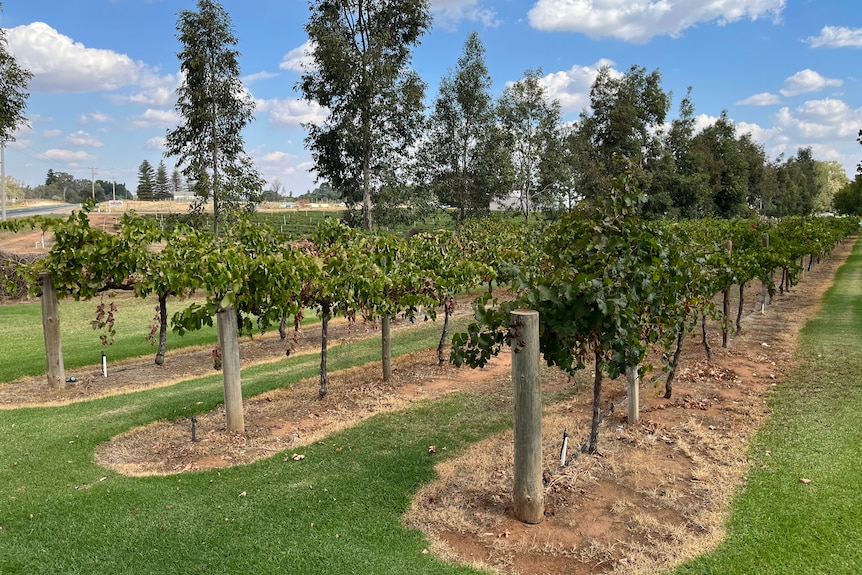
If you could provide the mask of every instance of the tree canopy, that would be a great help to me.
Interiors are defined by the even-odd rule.
[[[299,84],[305,98],[327,109],[329,117],[320,125],[307,123],[308,134],[306,141],[314,159],[318,178],[327,180],[347,198],[349,205],[362,204],[362,228],[371,229],[372,196],[386,185],[398,185],[403,175],[400,170],[422,126],[423,120],[425,84],[410,67],[412,51],[431,24],[428,0],[322,0],[309,3],[311,15],[305,29],[313,46],[313,64],[306,69]]]
[[[244,149],[242,130],[253,119],[254,101],[241,82],[238,51],[234,47],[239,43],[232,27],[230,16],[219,3],[212,0],[197,0],[197,11],[184,10],[179,13],[177,30],[182,49],[178,54],[183,80],[177,91],[176,109],[182,120],[177,127],[166,132],[166,156],[178,156],[178,164],[199,201],[196,207],[200,209],[210,200],[213,204],[213,231],[218,235],[221,219],[237,212],[252,210],[259,201],[264,183]]]

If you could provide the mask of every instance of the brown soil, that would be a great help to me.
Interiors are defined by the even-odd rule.
[[[717,326],[711,325],[712,360],[707,362],[697,331],[686,343],[672,399],[663,399],[649,381],[641,386],[641,420],[629,426],[624,402],[602,422],[599,455],[580,454],[578,449],[588,432],[591,412],[590,373],[575,381],[587,388],[546,409],[544,418],[545,518],[539,525],[527,525],[514,518],[511,502],[513,443],[511,431],[478,443],[462,456],[444,460],[437,468],[440,479],[421,488],[404,518],[407,525],[423,530],[432,542],[431,551],[445,558],[500,572],[529,574],[658,573],[711,548],[721,540],[729,501],[741,484],[750,465],[747,448],[751,436],[769,413],[766,396],[794,367],[797,333],[817,310],[821,296],[852,247],[848,241],[831,258],[813,269],[788,293],[776,296],[764,315],[755,311],[760,286],[746,289],[748,315],[728,348],[721,348]],[[243,464],[280,451],[286,459],[303,457],[301,447],[380,412],[404,409],[417,400],[432,399],[457,390],[481,394],[509,378],[509,357],[504,353],[483,371],[437,366],[432,349],[396,360],[394,380],[384,383],[375,364],[333,374],[329,394],[323,401],[316,398],[316,379],[245,401],[246,434],[227,434],[222,410],[197,416],[198,442],[189,442],[189,421],[159,422],[128,432],[97,450],[97,462],[130,475],[165,474]],[[0,387],[0,408],[65,403],[172,383],[213,373],[209,348],[169,353],[164,366],[157,369],[149,358],[112,365],[108,378],[103,378],[97,365],[81,374],[78,384],[63,392],[48,391],[42,378],[31,378]],[[242,343],[242,366],[283,358],[286,344],[273,335]],[[605,381],[605,407],[625,397],[625,380]],[[318,332],[309,329],[298,343],[297,353],[316,353]],[[546,370],[542,387],[554,390],[571,383],[557,372]],[[560,439],[565,428],[571,437],[567,467],[559,466]],[[363,330],[337,326],[336,340],[366,336]]]

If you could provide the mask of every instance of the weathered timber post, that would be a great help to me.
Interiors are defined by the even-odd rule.
[[[38,278],[41,289],[41,303],[43,330],[47,365],[47,377],[49,387],[53,389],[66,388],[66,380],[63,360],[58,299],[51,273],[41,273]]]
[[[391,316],[387,313],[381,317],[381,339],[382,351],[381,355],[383,376],[383,382],[389,382],[392,376],[391,357],[391,326],[390,324]]]
[[[768,283],[764,280],[761,287],[761,313],[765,313],[768,295]],[[763,234],[762,245],[765,250],[769,248],[769,236],[768,232]]]
[[[512,336],[512,376],[514,388],[514,510],[516,518],[525,523],[536,524],[542,522],[544,511],[542,473],[542,407],[539,371],[540,366],[539,347],[539,313],[531,310],[515,310],[510,317],[510,328]]]
[[[238,335],[236,313],[233,303],[220,308],[217,314],[217,322],[219,343],[221,348],[223,379],[226,419],[226,427],[229,432],[245,433],[242,397]]]
[[[639,420],[639,381],[638,366],[626,366],[627,392],[628,414],[628,424],[637,424]]]

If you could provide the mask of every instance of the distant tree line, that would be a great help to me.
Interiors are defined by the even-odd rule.
[[[668,120],[673,95],[663,89],[660,72],[633,65],[623,74],[604,66],[591,86],[589,105],[574,123],[562,122],[561,103],[548,97],[541,70],[527,70],[522,79],[507,86],[499,98],[493,99],[484,48],[476,32],[469,35],[457,64],[440,82],[438,94],[426,114],[424,84],[410,67],[410,53],[430,26],[427,1],[405,0],[393,3],[380,0],[329,0],[315,3],[306,30],[312,42],[314,65],[308,67],[298,85],[306,99],[330,111],[325,122],[308,126],[307,146],[311,150],[319,179],[333,184],[350,205],[361,206],[361,225],[386,224],[398,216],[412,220],[445,205],[458,221],[486,213],[498,203],[519,210],[527,220],[537,211],[553,215],[573,210],[581,201],[593,202],[607,195],[618,175],[629,172],[648,199],[642,208],[644,216],[677,218],[803,215],[833,210],[833,195],[849,183],[839,163],[815,160],[811,148],[799,148],[793,156],[770,158],[749,133],[741,133],[725,111],[710,125],[698,130],[691,87],[680,102],[677,119]]]
[[[114,198],[119,199],[132,199],[132,194],[127,188],[125,183],[96,179],[94,183],[93,179],[77,178],[68,173],[49,169],[46,175],[45,182],[37,186],[24,188],[23,197],[33,199],[48,199],[58,201],[64,201],[68,203],[80,203],[84,200],[95,197],[96,202],[106,201]]]

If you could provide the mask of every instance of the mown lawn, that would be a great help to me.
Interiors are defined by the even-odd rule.
[[[122,574],[181,573],[468,573],[472,570],[445,564],[422,552],[427,544],[422,534],[402,528],[400,518],[417,486],[431,479],[440,456],[429,457],[427,445],[445,446],[442,457],[457,455],[465,446],[509,425],[510,413],[499,410],[500,395],[509,396],[508,385],[491,395],[458,394],[434,403],[424,403],[405,413],[377,416],[357,427],[302,449],[306,459],[298,462],[279,454],[249,466],[166,477],[128,478],[93,464],[93,455],[97,445],[134,426],[212,409],[222,401],[221,379],[218,375],[183,382],[170,387],[53,408],[16,409],[0,412],[0,549],[0,573],[103,573]],[[243,372],[244,392],[247,397],[315,375],[318,357],[310,353],[250,368]],[[379,356],[379,338],[374,338],[332,348],[331,371],[374,360]],[[406,333],[396,331],[393,348],[398,354],[433,347],[439,337],[440,324],[427,324]]]
[[[140,299],[125,294],[116,298],[104,297],[106,307],[113,301],[116,305],[115,320],[116,338],[113,344],[104,347],[98,336],[103,332],[93,330],[91,323],[95,318],[100,299],[86,301],[60,300],[59,307],[64,364],[67,369],[79,368],[87,365],[98,365],[103,351],[114,361],[146,355],[155,356],[157,348],[149,343],[146,337],[156,314],[155,308],[157,303],[155,298]],[[38,375],[46,372],[45,350],[42,326],[42,315],[40,302],[36,300],[29,303],[0,306],[0,324],[3,330],[3,345],[0,351],[0,382],[10,381],[21,377]],[[168,350],[184,347],[214,343],[217,338],[215,327],[188,333],[181,337],[172,332],[168,334]],[[168,304],[169,315],[188,305],[188,301],[173,300]]]

